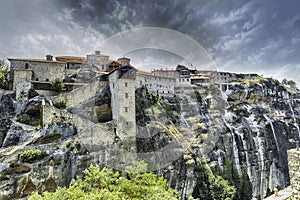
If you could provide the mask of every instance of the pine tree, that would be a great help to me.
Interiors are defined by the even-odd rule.
[[[197,174],[197,181],[196,186],[193,193],[193,197],[201,199],[212,200],[213,200],[213,196],[211,194],[211,190],[210,192],[211,186],[211,182],[213,178],[213,175],[210,169],[207,167],[205,162],[204,161],[200,161],[197,166],[196,170]]]
[[[232,169],[232,177],[233,185],[236,189],[236,193],[233,199],[234,200],[239,200],[243,199],[241,197],[241,180],[240,180],[241,178],[236,167],[234,163],[231,163]]]
[[[193,197],[205,200],[222,199],[232,199],[235,194],[236,190],[234,187],[229,185],[228,181],[223,179],[222,177],[217,175],[215,177],[211,170],[206,164],[205,161],[201,161],[198,165],[196,170],[198,175],[197,182],[196,186],[193,193]]]
[[[242,167],[241,184],[241,194],[240,194],[243,199],[244,200],[251,200],[252,198],[252,184],[250,180],[248,175],[246,166],[244,166]]]

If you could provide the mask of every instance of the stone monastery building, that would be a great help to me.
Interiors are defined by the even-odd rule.
[[[101,54],[100,51],[95,51],[95,54],[90,54],[85,57],[65,56],[58,56],[54,59],[52,55],[47,55],[45,59],[12,58],[8,58],[11,64],[10,79],[9,87],[12,91],[25,86],[27,82],[32,88],[40,90],[48,90],[50,82],[57,78],[62,79],[70,90],[75,87],[80,85],[81,81],[70,82],[67,80],[70,75],[80,69],[83,68],[91,70],[96,76],[106,76],[111,74],[112,72],[125,66],[129,66],[134,67],[130,63],[130,59],[124,57],[117,60],[110,60],[109,56]],[[156,69],[148,72],[137,70],[136,73],[136,86],[144,85],[149,89],[147,90],[160,94],[174,94],[179,88],[188,88],[194,85],[207,85],[213,83],[229,83],[237,79],[234,74],[226,72],[209,71],[181,70],[179,71],[167,69]]]
[[[205,85],[218,82],[225,84],[235,80],[235,75],[225,72],[207,71],[203,72],[195,70],[184,69],[180,70],[156,69],[149,72],[138,70],[130,64],[130,59],[125,57],[110,61],[109,56],[101,54],[99,50],[92,54],[90,54],[85,57],[65,56],[58,56],[54,59],[52,55],[47,55],[45,59],[12,58],[8,58],[11,64],[10,67],[9,89],[16,91],[16,99],[21,100],[28,97],[30,89],[36,90],[40,95],[51,96],[51,82],[57,78],[61,79],[66,87],[66,96],[68,96],[68,91],[72,91],[76,88],[81,89],[80,98],[73,99],[72,102],[77,101],[86,101],[91,95],[95,95],[96,90],[92,93],[87,91],[83,91],[86,87],[93,88],[93,85],[100,83],[104,85],[108,85],[111,96],[111,104],[112,119],[115,124],[115,134],[121,139],[129,137],[134,137],[136,133],[135,98],[135,90],[140,87],[145,86],[150,91],[162,95],[172,95],[182,92],[189,91],[196,85]],[[89,95],[82,95],[84,93]]]

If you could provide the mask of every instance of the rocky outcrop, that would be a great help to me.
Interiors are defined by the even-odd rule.
[[[240,173],[242,166],[246,166],[252,183],[254,197],[263,199],[268,188],[272,190],[275,186],[284,187],[289,186],[290,179],[288,171],[287,150],[294,148],[299,141],[300,106],[300,97],[299,92],[277,82],[261,78],[251,79],[229,85],[226,91],[221,91],[219,85],[212,85],[205,87],[197,87],[182,94],[161,97],[148,92],[143,88],[136,91],[136,108],[137,132],[136,137],[121,141],[114,130],[115,122],[111,120],[111,96],[107,84],[93,83],[83,88],[76,89],[69,94],[63,94],[57,97],[52,97],[52,100],[63,100],[67,102],[67,109],[57,109],[53,111],[63,113],[57,120],[48,120],[44,127],[27,125],[14,121],[20,113],[24,113],[30,116],[35,116],[40,110],[42,99],[38,97],[22,102],[13,102],[13,95],[4,95],[1,100],[0,137],[1,146],[0,153],[0,191],[3,190],[1,199],[16,199],[27,196],[34,191],[53,191],[60,186],[68,186],[72,178],[82,175],[82,171],[92,163],[114,168],[121,171],[133,161],[144,160],[148,163],[149,169],[166,178],[171,186],[179,191],[183,199],[187,199],[192,193],[196,186],[197,174],[195,170],[198,160],[205,160],[210,167],[223,167],[226,161],[233,162]],[[48,155],[36,160],[31,163],[21,162],[17,156],[25,149],[39,149]],[[87,95],[80,101],[80,96],[84,89],[90,89],[92,95]],[[47,107],[51,107],[51,102],[45,99]],[[10,106],[4,108],[4,103]],[[64,116],[69,116],[67,121]]]

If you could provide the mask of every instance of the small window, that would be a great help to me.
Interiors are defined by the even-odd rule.
[[[38,77],[37,79],[36,77],[36,81],[39,81]]]
[[[29,64],[27,62],[25,65],[25,69],[28,69],[29,68]]]
[[[128,112],[128,107],[125,107],[125,112]]]
[[[129,122],[126,122],[126,126],[129,126]]]
[[[125,87],[128,87],[128,83],[126,81],[125,83]]]
[[[46,82],[49,82],[49,79],[47,77]]]
[[[189,82],[189,79],[187,79],[187,82]]]
[[[125,98],[128,98],[128,93],[125,93]]]
[[[114,83],[112,84],[113,88],[113,90],[115,86]]]
[[[140,81],[140,85],[142,85],[142,81]]]

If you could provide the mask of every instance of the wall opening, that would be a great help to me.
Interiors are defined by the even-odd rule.
[[[25,65],[25,69],[28,69],[29,68],[29,64],[27,62]]]

